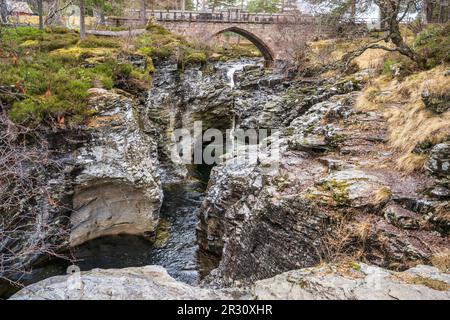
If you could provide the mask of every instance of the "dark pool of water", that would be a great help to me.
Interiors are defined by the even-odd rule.
[[[134,236],[115,236],[96,239],[72,249],[70,253],[65,253],[73,260],[54,260],[33,268],[32,272],[21,279],[21,283],[28,285],[56,275],[65,275],[70,264],[76,264],[83,272],[96,268],[108,269],[113,268],[137,267],[149,265],[159,265],[165,267],[170,275],[176,279],[191,284],[197,284],[203,277],[207,275],[217,262],[210,257],[198,252],[196,229],[198,221],[198,211],[204,196],[206,186],[204,179],[198,179],[166,186],[164,192],[164,200],[160,215],[160,219],[163,230],[158,236],[158,241],[154,243],[148,239]],[[14,293],[18,288],[10,287],[0,295],[6,297]],[[197,175],[208,177],[210,168],[200,170]]]

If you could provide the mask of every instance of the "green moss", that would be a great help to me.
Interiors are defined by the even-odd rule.
[[[118,61],[112,55],[111,49],[94,49],[80,48],[75,46],[78,42],[78,35],[67,31],[53,30],[49,33],[26,27],[20,28],[6,28],[0,35],[0,43],[5,44],[5,49],[0,54],[1,61],[0,68],[1,79],[0,84],[15,87],[22,93],[19,99],[11,99],[8,95],[0,96],[1,100],[10,106],[9,116],[13,121],[31,125],[57,121],[59,117],[65,117],[65,124],[78,123],[86,119],[91,113],[87,108],[88,90],[93,87],[103,87],[111,90],[116,84],[113,78]],[[132,66],[122,72],[127,72],[129,76],[138,76]],[[141,73],[138,78],[146,78]]]
[[[352,261],[350,264],[351,268],[357,271],[361,271],[361,265],[356,262]]]
[[[122,46],[121,42],[118,40],[114,38],[110,38],[93,36],[89,36],[84,40],[80,42],[79,46],[82,48],[121,48]]]
[[[349,204],[350,203],[349,196],[349,188],[350,184],[346,181],[341,181],[335,179],[331,180],[327,180],[318,185],[324,191],[325,191],[329,192],[332,198],[338,206],[345,206]]]
[[[156,234],[154,238],[150,239],[155,246],[158,247],[164,247],[168,240],[170,236],[171,226],[170,222],[164,219],[160,219],[158,226],[156,230]]]
[[[184,64],[186,65],[193,64],[206,63],[207,57],[206,59],[206,54],[203,52],[195,51],[190,53],[189,53],[184,60]]]

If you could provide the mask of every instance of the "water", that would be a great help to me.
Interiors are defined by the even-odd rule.
[[[235,86],[234,75],[237,71],[241,71],[247,66],[259,64],[261,64],[261,60],[259,59],[240,59],[242,60],[233,61],[224,63],[221,67],[222,68],[226,70],[226,77],[228,81],[228,85],[232,88],[236,87]]]

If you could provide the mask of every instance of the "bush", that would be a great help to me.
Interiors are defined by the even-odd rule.
[[[402,79],[412,74],[416,70],[416,66],[413,61],[406,57],[397,53],[393,53],[388,55],[383,65],[382,74]]]
[[[204,52],[200,52],[196,51],[197,52],[192,52],[188,54],[184,60],[184,64],[186,65],[193,64],[202,64],[206,62],[206,55]]]
[[[450,23],[443,25],[429,25],[422,31],[417,35],[413,44],[413,48],[420,54],[425,57],[427,61],[425,65],[429,68],[432,68],[439,64],[446,63],[450,62]]]
[[[167,29],[160,25],[153,22],[151,22],[147,25],[146,30],[148,31],[155,34],[165,35],[169,35],[170,33]]]

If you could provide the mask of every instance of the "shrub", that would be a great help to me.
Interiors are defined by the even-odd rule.
[[[202,64],[206,62],[206,55],[204,52],[200,52],[196,51],[188,54],[184,60],[184,64],[186,65],[193,64],[197,64],[202,63]]]
[[[153,22],[151,22],[147,25],[146,30],[151,32],[152,33],[163,35],[169,35],[170,33],[167,29],[160,25]]]
[[[450,33],[450,23],[443,25],[431,25],[427,26],[424,30],[419,33],[415,39],[413,44],[413,48],[420,54],[425,57],[427,61],[425,65],[429,68],[432,68],[439,64],[446,62],[450,62],[450,37],[448,36]]]

